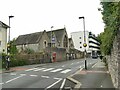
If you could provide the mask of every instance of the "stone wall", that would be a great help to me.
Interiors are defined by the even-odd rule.
[[[113,48],[111,50],[111,55],[107,56],[106,57],[108,64],[108,68],[111,75],[112,81],[115,88],[119,88],[118,87],[120,88],[120,78],[119,80],[120,74],[120,30],[119,30],[117,35],[114,40],[113,44]]]

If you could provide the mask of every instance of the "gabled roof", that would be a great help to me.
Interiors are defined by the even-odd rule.
[[[35,33],[23,35],[20,35],[16,40],[16,45],[21,45],[30,44],[34,44],[38,43],[41,37],[44,32],[37,32]]]
[[[0,22],[0,26],[7,28],[8,28],[10,27],[1,21]]]
[[[62,40],[63,34],[64,36],[65,28],[61,28],[63,29],[52,30],[52,33],[53,31],[56,37],[58,42],[60,41],[61,43]],[[48,31],[47,34],[50,39],[51,39],[51,31]]]

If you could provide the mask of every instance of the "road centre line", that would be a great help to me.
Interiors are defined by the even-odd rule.
[[[8,83],[17,79],[26,75],[21,75],[17,77],[7,81],[7,82],[4,83]]]
[[[63,78],[54,78],[52,79],[57,79],[58,80]]]
[[[62,90],[65,84],[66,80],[67,79],[64,79],[61,85],[60,90]]]
[[[60,82],[62,79],[59,79],[59,80],[49,86],[44,90],[46,90],[52,87],[56,84]]]
[[[43,78],[51,78],[48,76],[40,76]]]

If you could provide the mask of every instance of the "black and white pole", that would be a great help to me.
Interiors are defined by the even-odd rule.
[[[84,51],[85,63],[85,68],[87,71],[87,65],[86,54],[87,54],[86,49],[87,46],[86,41],[85,28],[85,17],[79,17],[79,19],[83,19],[83,23],[84,33],[84,44],[83,45],[85,49]]]
[[[10,27],[11,29],[10,23],[10,19],[14,17],[15,16],[10,15],[12,16],[9,16],[9,29],[8,38],[7,51],[7,59],[6,57],[7,61],[7,69],[9,69],[10,57]]]
[[[53,62],[52,57],[52,32],[53,26],[51,26],[51,40],[50,38],[51,42],[51,57],[50,58],[51,62]]]

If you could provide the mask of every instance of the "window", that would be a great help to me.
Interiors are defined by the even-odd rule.
[[[81,37],[78,38],[81,39]]]
[[[79,47],[82,48],[82,46]]]
[[[46,48],[47,47],[47,43],[46,39],[43,43],[43,47]]]
[[[81,41],[80,44],[82,43]]]

